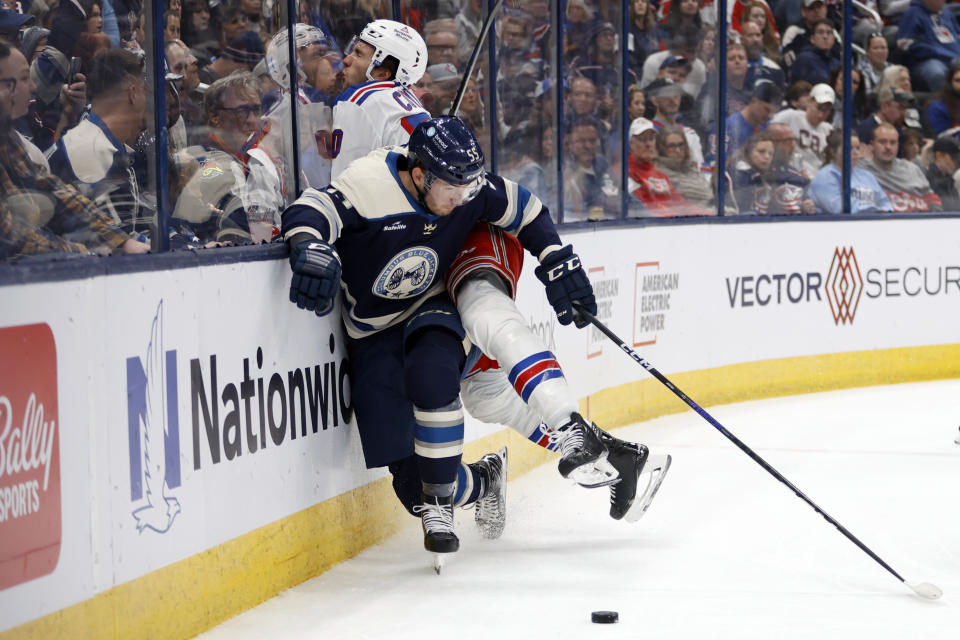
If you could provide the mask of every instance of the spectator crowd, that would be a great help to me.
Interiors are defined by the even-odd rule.
[[[0,260],[41,253],[144,253],[164,236],[175,249],[270,241],[278,234],[279,214],[300,188],[325,186],[339,141],[330,124],[337,97],[347,88],[343,72],[353,36],[375,18],[394,16],[389,0],[302,0],[297,6],[293,65],[289,59],[286,4],[257,0],[164,0],[163,24],[152,28],[152,5],[138,0],[0,0]],[[717,176],[726,175],[723,215],[840,213],[843,163],[842,0],[729,0],[726,34],[717,33],[717,0],[629,0],[627,25],[621,25],[622,4],[608,0],[567,0],[562,17],[550,0],[506,0],[468,81],[459,112],[503,175],[525,184],[566,221],[717,214]],[[957,211],[960,176],[960,5],[938,0],[862,0],[854,8],[851,136],[852,213]],[[400,3],[401,20],[422,34],[427,50],[426,72],[411,92],[433,116],[448,113],[488,11],[484,0],[408,0]],[[153,86],[147,79],[147,57],[156,31],[162,31],[167,170],[158,182]],[[158,229],[156,184],[165,183],[172,214],[168,228]],[[724,140],[717,139],[718,101],[725,107]],[[719,64],[726,64],[726,92],[719,94]],[[299,158],[293,158],[293,121],[297,123]],[[726,42],[726,60],[717,60],[720,37]]]

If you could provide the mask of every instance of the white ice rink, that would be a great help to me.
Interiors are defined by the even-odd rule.
[[[501,540],[480,539],[471,512],[456,512],[462,550],[448,559],[441,577],[434,574],[415,519],[400,534],[321,575],[199,636],[205,640],[380,639],[385,640],[475,638],[506,640],[613,638],[670,640],[825,639],[960,639],[960,445],[954,444],[960,424],[960,381],[953,380],[822,393],[708,408],[711,414],[912,583],[930,581],[945,590],[943,599],[933,602],[920,599],[691,410],[616,431],[617,436],[644,441],[656,452],[671,452],[674,464],[649,512],[635,525],[609,519],[607,490],[582,490],[562,480],[551,463],[509,483],[507,528]],[[621,621],[613,626],[590,623],[591,610],[618,610]]]

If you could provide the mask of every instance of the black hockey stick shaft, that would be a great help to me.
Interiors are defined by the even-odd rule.
[[[588,320],[626,353],[684,402],[769,473],[786,486],[870,557],[903,583],[909,585],[903,577],[841,524],[817,505],[778,471],[734,435],[677,387],[665,376],[632,349],[599,320],[577,303],[577,313]]]
[[[455,96],[447,115],[455,116],[459,110],[466,88],[474,69],[478,56],[492,24],[495,15],[505,0],[496,0],[496,2],[490,10],[483,23],[477,40]]]

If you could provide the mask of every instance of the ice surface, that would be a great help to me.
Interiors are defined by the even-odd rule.
[[[913,584],[929,581],[945,591],[942,600],[921,600],[692,411],[617,430],[615,435],[646,442],[654,453],[671,452],[674,464],[649,512],[638,523],[615,522],[607,516],[608,490],[583,490],[561,479],[552,463],[508,483],[508,524],[501,540],[482,540],[468,512],[456,512],[462,550],[446,559],[442,576],[435,575],[416,520],[395,537],[200,636],[205,640],[300,640],[308,638],[418,640],[426,638],[543,639],[623,638],[668,640],[829,639],[960,639],[960,447],[953,443],[960,425],[960,381],[952,380],[839,391],[707,408],[710,413]],[[596,610],[618,610],[620,622],[614,625],[593,625],[589,613]]]

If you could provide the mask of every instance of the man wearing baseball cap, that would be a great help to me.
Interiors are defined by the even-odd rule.
[[[660,217],[690,215],[711,215],[715,212],[702,209],[693,205],[678,193],[667,176],[653,166],[657,156],[656,143],[656,129],[653,122],[642,117],[634,120],[629,127],[630,138],[629,142],[630,148],[628,163],[628,189],[632,196],[640,200],[644,207],[645,215]]]
[[[677,125],[682,127],[691,154],[691,158],[699,168],[703,163],[703,157],[701,139],[695,130],[678,122],[678,116],[683,98],[686,94],[681,85],[669,78],[659,78],[646,87],[645,92],[656,109],[654,116],[652,120],[657,130],[668,125]]]
[[[782,99],[781,89],[771,81],[762,78],[754,85],[750,101],[740,110],[727,117],[726,124],[726,150],[728,159],[741,148],[752,135],[761,131],[766,127],[775,113],[779,110]],[[711,150],[715,154],[717,150],[716,139],[716,130],[711,131]]]
[[[892,124],[900,134],[902,148],[903,129],[905,125],[905,118],[907,108],[913,100],[913,95],[888,86],[881,90],[878,94],[878,109],[860,123],[857,129],[862,144],[868,144],[872,142],[873,132],[879,124],[884,123]]]
[[[806,110],[790,109],[782,111],[773,117],[773,122],[784,123],[791,127],[798,146],[793,164],[801,170],[807,180],[812,180],[823,165],[827,137],[833,129],[830,120],[836,98],[835,93],[829,85],[821,83],[812,88]]]

